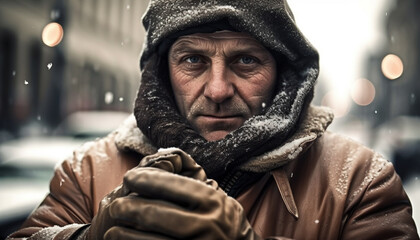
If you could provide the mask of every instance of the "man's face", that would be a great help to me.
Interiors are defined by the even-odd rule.
[[[168,58],[171,83],[179,111],[202,136],[209,141],[214,141],[224,138],[227,134],[241,126],[247,119],[261,112],[263,108],[271,102],[274,93],[276,78],[276,66],[275,59],[259,42],[247,34],[227,31],[212,33],[199,33],[180,37],[170,48]]]

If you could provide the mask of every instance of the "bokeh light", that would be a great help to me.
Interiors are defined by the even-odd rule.
[[[47,24],[44,28],[42,32],[42,40],[44,44],[50,47],[53,47],[58,45],[61,41],[63,37],[63,30],[62,26],[58,23],[54,22]]]
[[[373,102],[376,93],[374,85],[369,80],[365,79],[361,78],[363,79],[357,79],[353,84],[350,90],[350,93],[351,97],[355,103],[362,106],[366,106]]]
[[[347,93],[337,90],[332,90],[325,94],[325,95],[322,100],[321,105],[329,107],[333,110],[334,116],[337,118],[344,117],[349,112],[350,106],[350,100],[348,97]]]
[[[403,71],[403,63],[401,59],[401,58],[394,54],[389,54],[383,58],[381,65],[381,68],[384,75],[386,77],[391,80],[397,79],[398,78],[402,75]]]

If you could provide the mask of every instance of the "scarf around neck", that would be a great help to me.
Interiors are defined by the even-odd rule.
[[[135,104],[134,114],[139,128],[148,139],[158,148],[177,147],[190,154],[197,163],[202,166],[209,178],[221,181],[228,173],[244,164],[252,157],[257,156],[280,145],[293,131],[297,124],[302,108],[309,103],[312,97],[313,85],[309,84],[315,81],[302,82],[299,77],[290,72],[280,77],[288,77],[286,81],[280,81],[283,83],[270,106],[268,106],[264,113],[253,117],[244,122],[242,126],[229,134],[221,140],[209,142],[196,132],[177,109],[169,83],[169,78],[166,71],[167,67],[156,53],[150,60],[143,70],[141,84]],[[311,79],[317,77],[317,71],[315,70],[304,76]],[[300,89],[293,92],[292,89]]]

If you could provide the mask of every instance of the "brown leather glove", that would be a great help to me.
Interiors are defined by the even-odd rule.
[[[160,169],[146,168],[139,168],[136,172],[131,172],[125,182],[129,189],[134,193],[130,199],[125,199],[111,207],[111,215],[116,222],[123,223],[119,226],[112,228],[105,234],[113,239],[126,239],[128,233],[127,228],[134,229],[129,233],[135,235],[137,229],[138,237],[145,233],[154,234],[154,238],[188,239],[258,239],[244,215],[241,205],[235,200],[224,193],[221,189],[215,188],[216,184],[209,185],[201,181],[167,172]]]
[[[102,239],[102,235],[107,239],[256,239],[260,239],[253,231],[245,217],[241,205],[235,200],[229,197],[218,187],[216,182],[212,180],[207,180],[203,169],[192,160],[190,156],[178,149],[169,149],[147,157],[142,160],[138,167],[128,171],[124,178],[123,185],[105,197],[102,201],[98,215],[94,218],[90,227],[84,233],[85,239]]]

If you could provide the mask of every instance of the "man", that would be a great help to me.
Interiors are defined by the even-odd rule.
[[[51,192],[20,229],[9,238],[50,239],[318,239],[419,239],[411,215],[411,205],[391,164],[372,151],[338,135],[325,131],[332,119],[332,114],[326,109],[310,105],[318,72],[318,54],[296,27],[292,14],[285,1],[261,0],[257,1],[224,0],[202,1],[182,0],[176,1],[152,0],[143,20],[147,33],[147,40],[141,58],[142,80],[134,110],[135,117],[104,139],[86,145],[57,168],[50,187]]]

